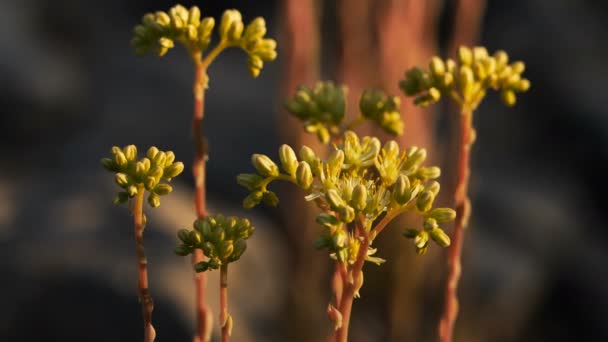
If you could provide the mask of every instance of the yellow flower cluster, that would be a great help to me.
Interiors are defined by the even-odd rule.
[[[512,106],[516,101],[516,93],[525,92],[530,88],[530,81],[522,77],[525,67],[524,62],[518,61],[509,64],[509,58],[505,51],[500,50],[489,56],[485,47],[475,47],[471,49],[463,46],[458,49],[458,63],[451,59],[444,60],[436,56],[431,59],[428,70],[417,67],[408,70],[405,75],[405,79],[400,82],[400,87],[407,96],[416,96],[414,102],[418,105],[425,106],[437,102],[443,96],[451,97],[461,105],[473,110],[477,107],[489,89],[500,91],[502,101],[507,105]]]

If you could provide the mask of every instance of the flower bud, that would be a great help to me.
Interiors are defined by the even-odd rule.
[[[332,236],[332,244],[334,249],[337,250],[344,248],[347,240],[348,239],[348,235],[344,230],[340,229],[338,229]]]
[[[151,191],[156,186],[158,181],[157,180],[155,177],[149,176],[148,176],[144,182],[145,189]]]
[[[340,216],[341,221],[348,223],[352,222],[355,218],[356,214],[353,208],[347,205],[337,209],[337,211]]]
[[[168,167],[164,170],[163,177],[167,179],[173,178],[181,174],[184,169],[184,164],[181,162],[175,162]]]
[[[117,165],[119,169],[123,169],[127,166],[128,162],[128,161],[125,155],[122,151],[118,150],[119,151],[115,151],[114,156],[114,161],[115,165]]]
[[[427,216],[434,219],[438,222],[443,223],[441,222],[446,222],[453,221],[456,217],[456,213],[453,209],[449,208],[436,208],[429,212]]]
[[[250,209],[254,207],[260,203],[263,197],[264,193],[261,191],[255,191],[251,193],[243,200],[243,207],[246,209]]]
[[[431,192],[432,192],[436,197],[439,192],[440,188],[440,184],[436,181],[432,181],[427,185],[425,186],[425,190],[427,190]]]
[[[199,231],[195,230],[192,230],[188,232],[188,240],[191,244],[196,245],[200,244],[202,241],[202,235]]]
[[[146,154],[147,158],[151,160],[153,160],[156,155],[159,151],[159,149],[157,147],[153,146],[149,148]]]
[[[298,185],[305,190],[309,189],[313,182],[313,177],[310,165],[306,162],[303,161],[298,164],[296,171],[296,181]]]
[[[336,210],[344,206],[345,206],[344,200],[343,200],[339,194],[336,189],[331,189],[327,191],[326,196],[328,202],[332,208],[332,209]]]
[[[406,229],[403,234],[406,238],[414,238],[418,235],[419,231],[415,229]]]
[[[119,192],[115,198],[113,200],[113,204],[117,205],[125,203],[128,201],[129,197],[128,193],[124,192]]]
[[[367,202],[367,191],[366,187],[360,184],[359,184],[354,187],[352,194],[351,200],[351,204],[353,208],[359,211],[361,211],[366,208]]]
[[[260,154],[253,154],[251,160],[253,165],[259,173],[261,175],[267,177],[275,177],[279,175],[279,171],[278,167],[268,156]]]
[[[505,105],[509,106],[513,106],[516,102],[516,96],[514,91],[510,90],[502,90],[501,93],[501,99]]]
[[[174,253],[180,256],[185,256],[189,255],[192,251],[191,250],[188,246],[184,245],[180,245],[174,249]]]
[[[113,160],[109,158],[102,158],[101,161],[102,166],[107,170],[113,172],[117,171],[117,168]]]
[[[307,146],[305,145],[300,149],[299,153],[300,159],[301,159],[309,164],[312,164],[314,160],[318,159],[317,158],[313,150]]]
[[[416,204],[417,209],[421,212],[425,212],[431,209],[435,196],[432,192],[428,191],[424,191],[418,196]]]
[[[473,54],[474,61],[481,61],[487,58],[488,57],[488,53],[486,48],[481,46],[477,46],[475,47],[474,47],[472,52]]]
[[[128,161],[132,161],[136,159],[137,157],[137,149],[135,145],[128,145],[123,148],[123,152]]]
[[[436,56],[433,56],[431,60],[429,67],[429,68],[434,75],[437,76],[443,75],[445,72],[445,65],[442,59]]]
[[[342,169],[344,161],[344,153],[342,150],[338,149],[331,154],[327,161],[327,165],[329,169],[330,174],[339,175]]]
[[[188,24],[192,25],[196,27],[200,24],[200,17],[201,13],[199,8],[196,6],[192,6],[189,11],[188,16]]]
[[[451,241],[449,237],[443,230],[439,228],[435,228],[429,232],[431,239],[436,242],[439,246],[444,247],[444,248],[449,246],[451,242]]]
[[[319,224],[324,226],[328,228],[332,228],[336,226],[340,223],[338,219],[333,215],[326,213],[322,213],[317,216],[315,221]]]
[[[270,206],[275,207],[279,204],[279,199],[275,193],[271,191],[267,191],[265,192],[264,192],[262,200],[263,200],[265,204]]]
[[[154,208],[156,208],[160,206],[160,197],[156,194],[152,192],[152,193],[149,194],[148,199],[147,199],[150,206]]]
[[[435,166],[430,166],[432,167],[425,167],[421,168],[416,172],[416,176],[424,180],[433,179],[439,178],[441,174],[441,170],[440,168]]]
[[[525,70],[525,65],[523,62],[519,61],[512,63],[511,66],[512,70],[514,74],[520,74],[524,72]]]
[[[464,46],[460,46],[458,50],[458,58],[461,65],[466,66],[471,65],[473,60],[473,54],[470,49]]]
[[[138,194],[138,189],[135,185],[131,185],[126,189],[127,191],[128,196],[132,198]]]
[[[298,168],[298,161],[295,153],[293,149],[288,145],[284,144],[280,147],[279,152],[280,160],[283,168],[286,172],[288,174],[292,176],[296,173],[296,169]]]
[[[248,24],[245,30],[243,38],[245,40],[248,42],[254,42],[262,38],[266,33],[266,24],[264,18],[260,17],[257,17]]]
[[[425,231],[419,231],[415,238],[414,237],[414,242],[417,248],[420,249],[421,249],[427,246],[429,238],[429,233]]]
[[[411,185],[408,177],[404,175],[399,175],[395,184],[393,188],[393,197],[396,202],[401,205],[405,204],[410,200],[412,196],[412,192],[410,190]]]
[[[168,184],[159,184],[154,188],[154,192],[159,195],[166,195],[172,192],[173,190],[172,186]]]
[[[115,181],[119,186],[124,188],[125,187],[129,184],[129,181],[128,176],[124,173],[117,173],[115,176]]]
[[[192,243],[190,239],[189,238],[189,232],[191,232],[187,229],[179,229],[177,233],[178,238],[184,243],[186,244],[190,244]]]
[[[239,174],[237,177],[237,183],[242,186],[246,188],[250,191],[256,190],[259,186],[263,179],[262,177],[256,174]]]
[[[429,231],[438,227],[437,220],[433,218],[429,217],[430,218],[426,218],[423,223],[423,226],[425,230]]]
[[[331,322],[332,322],[334,331],[335,331],[339,330],[342,326],[342,322],[343,320],[341,312],[336,308],[333,305],[329,304],[327,310],[327,314]]]

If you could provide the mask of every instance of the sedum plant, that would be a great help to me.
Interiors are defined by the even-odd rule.
[[[315,244],[318,249],[325,249],[336,264],[336,278],[340,280],[334,286],[334,302],[328,305],[328,314],[334,328],[332,339],[336,341],[346,341],[353,300],[358,297],[363,283],[363,267],[366,261],[379,265],[386,261],[377,256],[373,243],[378,234],[396,217],[407,212],[412,212],[422,217],[424,222],[421,228],[404,230],[404,236],[413,240],[417,254],[425,254],[432,240],[441,247],[450,246],[450,238],[438,224],[454,220],[456,212],[448,208],[433,208],[433,203],[441,185],[433,179],[440,177],[440,168],[433,166],[422,166],[426,156],[426,149],[415,147],[401,149],[397,143],[391,140],[382,145],[377,137],[360,137],[349,128],[366,119],[374,122],[392,134],[402,133],[403,125],[398,110],[398,99],[387,96],[379,90],[368,90],[363,93],[360,102],[360,116],[351,123],[343,125],[345,106],[345,86],[337,87],[328,82],[318,84],[313,88],[301,87],[286,105],[293,114],[304,121],[305,129],[310,132],[315,132],[322,142],[328,143],[331,135],[334,139],[330,155],[325,161],[306,145],[301,148],[298,156],[290,146],[282,145],[278,152],[278,164],[266,155],[254,154],[251,161],[257,173],[240,174],[236,181],[251,192],[243,201],[244,208],[252,208],[262,202],[275,207],[279,201],[277,195],[267,187],[274,181],[286,181],[296,185],[305,192],[307,200],[314,201],[319,210],[316,220],[322,227],[322,232]],[[338,131],[346,129],[338,136]]]
[[[144,325],[144,342],[151,342],[155,340],[156,333],[152,323],[152,314],[154,307],[153,300],[148,287],[147,259],[145,255],[143,233],[146,222],[146,217],[143,211],[145,193],[148,192],[147,203],[154,208],[160,206],[160,197],[172,193],[172,188],[168,183],[183,171],[184,167],[183,162],[176,162],[174,153],[170,151],[160,151],[155,147],[150,147],[145,157],[139,159],[136,146],[130,145],[120,148],[116,146],[112,148],[110,157],[101,159],[103,167],[114,174],[117,185],[122,189],[113,201],[116,205],[128,202],[134,218],[134,227],[138,265],[138,294],[141,305]]]
[[[205,164],[208,157],[207,144],[203,134],[204,102],[205,91],[209,85],[208,69],[212,63],[225,49],[235,47],[245,52],[247,56],[247,67],[252,77],[258,77],[265,63],[276,59],[276,40],[265,37],[266,27],[265,20],[259,16],[246,25],[243,23],[242,16],[238,10],[232,9],[225,11],[217,28],[214,17],[203,17],[200,10],[196,5],[188,9],[181,5],[175,5],[168,12],[161,11],[145,14],[141,23],[135,27],[132,45],[138,55],[154,54],[161,57],[177,44],[184,46],[194,65],[194,110],[192,127],[194,140],[195,154],[193,169],[195,188],[195,209],[198,220],[204,220],[207,216],[205,186]],[[206,342],[211,338],[212,321],[205,300],[205,281],[204,273],[195,273],[197,317],[198,326],[195,341]],[[193,264],[198,266],[197,271],[201,270],[204,257],[201,249],[195,248],[192,253]],[[214,30],[220,40],[213,44]],[[220,318],[223,328],[226,321],[222,314]]]
[[[177,233],[181,243],[175,250],[176,254],[186,256],[193,253],[195,249],[200,249],[209,260],[200,262],[194,265],[196,272],[203,272],[220,268],[220,324],[222,328],[222,341],[228,341],[232,331],[233,320],[228,311],[228,265],[240,259],[247,247],[247,239],[254,233],[254,228],[248,219],[233,217],[225,217],[219,214],[215,216],[208,216],[204,219],[194,221],[192,230],[182,229]]]
[[[454,326],[458,313],[457,287],[461,273],[461,254],[464,230],[468,224],[472,206],[468,197],[468,185],[470,173],[470,151],[476,135],[473,125],[473,114],[489,90],[493,89],[500,92],[501,99],[508,106],[513,106],[516,102],[516,93],[526,92],[530,87],[530,81],[522,77],[526,65],[520,61],[509,63],[509,57],[505,51],[497,51],[491,56],[484,47],[469,48],[461,46],[458,51],[457,61],[450,59],[445,60],[435,56],[431,59],[428,69],[417,67],[407,70],[404,80],[400,82],[400,87],[407,96],[415,96],[414,103],[421,106],[426,106],[437,102],[443,97],[450,97],[460,108],[460,150],[457,168],[458,174],[455,202],[457,213],[454,231],[454,242],[449,252],[448,261],[449,269],[445,292],[445,306],[438,330],[442,342],[451,342]]]

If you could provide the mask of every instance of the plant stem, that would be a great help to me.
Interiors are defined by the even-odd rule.
[[[448,261],[448,276],[445,291],[445,301],[443,314],[439,324],[439,334],[441,342],[452,342],[454,324],[458,315],[459,306],[457,293],[458,285],[461,273],[461,258],[464,230],[467,226],[471,210],[470,201],[468,197],[468,186],[470,171],[469,158],[470,160],[470,150],[474,140],[474,130],[472,126],[472,110],[463,105],[460,116],[460,133],[461,137],[459,158],[458,165],[458,173],[457,186],[455,194],[455,203],[457,214],[451,246],[449,250]]]
[[[194,99],[194,112],[192,125],[195,148],[195,155],[193,165],[193,173],[195,185],[195,208],[198,219],[203,219],[207,216],[206,207],[205,181],[205,163],[207,159],[207,145],[203,133],[204,103],[204,96],[206,77],[206,69],[200,60],[200,55],[194,58],[195,66],[195,78],[193,87]],[[203,272],[195,272],[194,278],[195,282],[195,295],[197,322],[197,336],[195,336],[195,341],[206,342],[210,340],[212,327],[210,313],[205,301],[206,274]],[[200,249],[195,249],[192,259],[193,265],[204,260],[204,255]]]
[[[145,190],[142,185],[138,187],[138,192],[135,198],[133,208],[135,241],[136,245],[136,251],[138,262],[138,284],[139,300],[142,307],[142,311],[144,330],[144,342],[153,342],[156,335],[154,327],[152,325],[152,314],[154,306],[153,300],[149,292],[148,285],[147,261],[144,248],[143,233],[145,224],[143,210],[143,199]]]
[[[363,240],[360,246],[356,261],[355,262],[351,269],[349,279],[343,279],[343,284],[344,288],[339,305],[339,310],[342,315],[342,326],[335,332],[334,339],[335,342],[346,342],[348,339],[348,333],[350,317],[351,317],[352,307],[355,295],[361,285],[362,282],[357,280],[362,278],[362,271],[369,246],[370,240],[368,235],[362,236]]]
[[[232,318],[229,318],[228,307],[228,263],[223,263],[220,268],[220,322],[222,326],[222,342],[229,342],[230,338],[232,322],[228,321]]]

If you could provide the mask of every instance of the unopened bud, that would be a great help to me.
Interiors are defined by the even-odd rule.
[[[173,178],[180,174],[181,174],[184,169],[184,164],[181,162],[175,162],[165,169],[164,172],[163,176],[166,178]]]
[[[449,246],[451,242],[450,238],[449,237],[443,230],[439,228],[434,229],[429,232],[431,239],[436,242],[439,246],[444,247],[444,248]]]
[[[292,176],[296,173],[296,169],[298,168],[298,161],[295,153],[293,149],[289,145],[283,144],[279,150],[279,155],[281,163],[283,168],[288,174]]]
[[[441,222],[446,222],[453,221],[456,217],[456,213],[453,209],[449,208],[436,208],[434,209],[428,213],[428,217],[435,219],[438,222],[443,223]]]
[[[313,180],[313,177],[310,165],[306,162],[303,161],[298,164],[298,166],[296,170],[296,181],[298,185],[299,186],[305,190],[309,189],[312,184]]]
[[[275,177],[279,175],[279,171],[278,167],[268,156],[260,154],[253,154],[251,160],[253,165],[260,174],[260,175],[268,177]]]
[[[432,192],[428,191],[424,191],[418,196],[416,204],[417,209],[421,212],[425,212],[431,209],[435,196]]]

